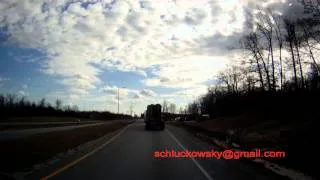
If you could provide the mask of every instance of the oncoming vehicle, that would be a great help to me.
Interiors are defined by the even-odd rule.
[[[165,123],[162,118],[161,113],[161,105],[159,104],[152,104],[147,106],[147,110],[145,112],[144,118],[145,124],[145,128],[146,130],[153,129],[157,129],[164,130],[165,126]]]

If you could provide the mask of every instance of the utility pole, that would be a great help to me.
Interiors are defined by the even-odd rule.
[[[130,109],[130,114],[132,117],[133,107],[131,102]]]
[[[118,115],[119,113],[119,86],[118,88],[118,92],[117,90],[118,96]]]
[[[119,95],[120,88],[118,86],[117,90],[118,98],[118,115],[120,113],[119,110],[119,102],[120,96],[119,98],[120,94]],[[127,88],[125,87],[120,87],[123,88]]]

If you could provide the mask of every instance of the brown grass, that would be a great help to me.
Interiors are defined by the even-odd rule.
[[[279,158],[269,159],[267,160],[286,167],[300,171],[310,175],[315,175],[318,171],[315,166],[310,165],[317,162],[315,158],[307,157],[303,155],[310,154],[310,147],[316,147],[318,143],[317,133],[318,129],[314,119],[303,119],[303,121],[286,121],[284,122],[278,119],[269,120],[253,123],[251,119],[238,118],[226,118],[224,119],[217,119],[193,124],[187,123],[177,123],[176,125],[184,128],[197,135],[201,134],[224,141],[228,135],[228,130],[238,131],[231,141],[240,144],[241,148],[264,148],[273,149],[279,151],[285,151],[287,156],[286,158]]]
[[[210,136],[218,138],[224,136],[228,136],[230,133],[230,131],[235,132],[234,141],[248,147],[267,147],[271,148],[273,147],[278,148],[287,147],[289,141],[293,140],[293,134],[307,135],[303,132],[309,131],[307,130],[311,127],[315,126],[314,122],[310,120],[300,121],[294,121],[289,123],[285,123],[278,119],[273,119],[261,121],[256,121],[258,120],[253,118],[247,117],[242,117],[241,116],[237,117],[219,118],[215,119],[192,124],[188,123],[182,124],[186,127],[192,128],[194,130],[204,132]]]
[[[35,164],[42,163],[47,160],[59,153],[67,151],[68,149],[76,147],[88,141],[96,139],[106,134],[117,130],[129,123],[121,122],[115,122],[113,123],[96,126],[73,129],[73,130],[62,131],[36,135],[29,137],[21,139],[4,141],[0,142],[0,168],[2,172],[11,173],[25,170],[31,167]]]

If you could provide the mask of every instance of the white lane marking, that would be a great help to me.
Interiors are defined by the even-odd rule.
[[[213,179],[206,170],[202,167],[198,161],[197,161],[192,157],[190,157],[190,158],[200,170],[206,177],[209,180],[213,180]],[[186,151],[187,150],[177,138],[167,129],[166,130],[166,131],[171,137],[182,149]]]

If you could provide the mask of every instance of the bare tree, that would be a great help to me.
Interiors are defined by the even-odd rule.
[[[225,83],[225,84],[227,87],[227,91],[230,92],[231,92],[231,76],[227,73],[225,71],[221,71],[218,75],[218,77],[217,75],[219,81],[221,82],[219,83]]]
[[[293,46],[294,48],[295,32],[295,27],[294,23],[293,23],[289,20],[288,19],[284,19],[285,29],[287,34],[286,35],[286,41],[289,45],[289,50],[291,54],[292,64],[293,69],[294,77],[295,88],[298,89],[298,81],[297,77],[296,62],[294,52]]]
[[[23,98],[22,96],[19,102],[19,107],[25,107],[26,105],[26,99],[24,95]]]
[[[179,112],[179,114],[184,114],[184,112],[183,107],[180,107]]]
[[[55,106],[56,110],[61,110],[62,106],[62,101],[58,99],[55,101]]]
[[[314,65],[318,73],[319,74],[320,74],[320,70],[319,66],[316,61],[315,58],[315,57],[311,48],[308,38],[307,37],[306,42],[307,46],[309,51],[310,57],[312,61],[312,62]]]
[[[298,30],[297,29],[299,28],[294,28],[294,34],[293,32],[295,51],[296,49],[297,59],[299,67],[301,82],[301,87],[303,88],[305,87],[304,80],[302,65],[302,61],[300,53],[301,43],[301,39],[302,39],[301,35],[298,34]],[[295,24],[294,27],[297,27]]]
[[[172,112],[174,114],[176,111],[176,105],[172,103],[171,102],[169,109],[171,114]]]
[[[282,57],[283,41],[283,37],[282,30],[280,24],[281,20],[279,16],[272,15],[273,21],[274,21],[275,33],[278,46],[279,54],[279,64],[280,86],[280,90],[282,90],[283,82],[283,64]]]
[[[230,65],[232,66],[223,71],[218,74],[218,79],[219,79],[221,83],[225,83],[227,85],[227,89],[229,93],[239,93],[240,87],[239,85],[241,81],[242,81],[244,77],[240,66],[234,65]]]
[[[313,19],[309,19],[305,20],[306,19],[299,21],[299,25],[302,26],[303,30],[304,43],[305,43],[307,50],[308,48],[310,58],[314,67],[315,67],[319,75],[320,73],[320,68],[316,61],[313,51],[313,49],[314,45],[310,41],[313,37],[314,31],[316,31],[317,30],[312,30],[319,26],[318,25]],[[317,41],[313,40],[313,42],[317,43]]]
[[[254,89],[256,82],[256,80],[253,75],[252,72],[253,71],[251,66],[247,67],[240,68],[240,72],[242,73],[244,79],[243,84],[243,89],[247,91],[248,92],[252,91]]]
[[[272,77],[272,86],[271,84],[269,76],[269,71],[268,66],[265,66],[266,73],[268,82],[269,90],[275,90],[275,84],[276,86],[275,77],[275,65],[274,61],[273,44],[274,28],[270,18],[271,13],[270,12],[265,15],[261,15],[260,17],[260,21],[261,22],[257,23],[258,29],[266,40],[267,48],[269,53],[268,58],[268,60],[271,56],[271,67],[272,73],[271,71]],[[268,64],[269,66],[269,63]]]
[[[163,102],[162,111],[163,112],[168,112],[168,103],[165,99]]]
[[[195,101],[194,102],[188,105],[188,113],[191,114],[195,114],[193,115],[198,114],[199,114],[199,110],[200,110],[199,104]]]
[[[311,1],[301,0],[300,2],[304,5],[305,11],[306,14],[310,14],[313,15],[314,18],[319,18],[320,16],[320,3],[319,1],[315,2],[316,1]]]
[[[262,68],[260,64],[260,57],[259,59],[257,49],[258,45],[258,41],[257,34],[255,33],[250,33],[250,34],[244,37],[243,40],[243,44],[244,48],[250,52],[253,56],[255,60],[256,66],[258,72],[260,85],[261,88],[264,89],[264,83],[262,71]]]
[[[50,102],[47,102],[46,105],[46,107],[51,108],[53,108]]]
[[[78,112],[79,110],[78,106],[77,105],[73,105],[72,108],[73,111]]]
[[[65,105],[63,108],[63,110],[68,112],[72,111],[72,107],[69,105]]]
[[[42,98],[39,102],[38,106],[42,108],[44,108],[46,106],[46,102],[45,98]]]
[[[0,94],[0,107],[4,107],[6,103],[4,95]]]

